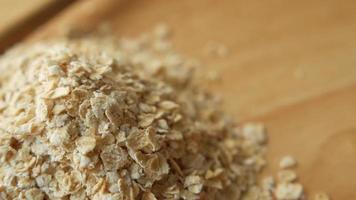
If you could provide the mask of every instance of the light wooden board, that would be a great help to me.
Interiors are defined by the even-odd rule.
[[[150,29],[159,22],[166,22],[174,31],[173,41],[177,50],[187,56],[199,59],[207,69],[218,71],[222,78],[221,82],[206,84],[210,89],[224,97],[226,111],[241,121],[260,121],[265,123],[268,129],[270,139],[268,153],[269,164],[266,174],[276,171],[278,159],[283,155],[290,154],[298,158],[300,178],[309,194],[324,190],[337,200],[356,199],[356,71],[356,2],[351,0],[340,1],[336,0],[302,0],[296,1],[276,0],[268,1],[252,0],[248,1],[238,0],[181,0],[177,1],[157,0],[146,1],[142,0],[120,1],[93,0],[78,2],[32,35],[29,39],[36,40],[55,36],[68,26],[87,31],[95,30],[101,22],[111,22],[115,34],[133,36]],[[212,58],[203,53],[204,46],[210,41],[216,41],[225,44],[231,52],[224,58]]]
[[[2,52],[14,44],[20,41],[31,32],[55,15],[66,6],[75,0],[62,0],[58,1],[54,0],[29,0],[31,1],[23,0],[0,0],[0,52]]]
[[[31,16],[40,9],[44,6],[48,5],[52,0],[33,0],[29,1],[23,0],[0,0],[0,34],[6,31],[15,25],[22,21],[27,17]]]

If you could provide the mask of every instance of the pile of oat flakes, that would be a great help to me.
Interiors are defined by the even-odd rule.
[[[272,199],[271,185],[265,189],[256,186],[256,175],[265,163],[264,156],[266,138],[263,127],[258,125],[235,126],[218,108],[218,100],[196,86],[190,60],[183,59],[170,48],[165,36],[165,30],[161,28],[154,32],[135,39],[121,39],[88,37],[84,39],[65,39],[28,45],[21,45],[7,52],[0,60],[0,199],[60,199],[77,200],[94,199],[98,200],[169,199],[241,199],[244,193],[249,193],[244,199]]]

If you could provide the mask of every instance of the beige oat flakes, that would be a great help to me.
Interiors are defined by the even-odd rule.
[[[168,40],[170,33],[166,26],[161,24],[151,33],[146,33],[135,39],[103,37],[90,37],[79,39],[60,39],[34,44],[23,44],[7,52],[0,60],[0,200],[25,199],[113,200],[200,199],[240,199],[247,200],[302,199],[304,190],[299,183],[295,183],[296,175],[293,171],[286,169],[295,165],[296,161],[290,156],[281,160],[281,170],[277,175],[277,184],[272,176],[265,178],[259,186],[256,176],[266,163],[264,157],[267,138],[262,124],[250,123],[237,126],[219,110],[219,98],[203,91],[195,83],[194,65],[198,62],[185,59],[173,51]],[[228,49],[222,44],[212,44],[208,53],[222,57],[228,53]],[[316,199],[329,199],[321,194]]]
[[[218,108],[219,101],[213,96],[201,90],[194,82],[192,63],[171,50],[167,38],[168,32],[164,26],[159,26],[154,32],[135,39],[120,39],[91,37],[80,39],[62,39],[34,44],[23,44],[9,51],[0,58],[0,160],[0,198],[5,200],[20,199],[118,200],[139,199],[151,200],[160,199],[239,199],[248,191],[252,191],[251,196],[266,197],[265,193],[256,186],[256,174],[265,164],[264,157],[266,137],[262,125],[235,126]]]

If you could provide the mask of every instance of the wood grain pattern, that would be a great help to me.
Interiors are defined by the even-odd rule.
[[[266,174],[275,171],[278,159],[285,154],[291,154],[298,158],[301,181],[306,185],[309,194],[320,191],[326,191],[335,199],[356,199],[356,180],[356,158],[356,91],[356,2],[351,0],[340,1],[334,0],[313,0],[287,1],[283,0],[261,1],[226,0],[222,1],[212,0],[187,0],[173,1],[155,0],[145,1],[141,0],[123,1],[93,0],[79,2],[57,17],[28,39],[35,40],[56,36],[67,26],[86,31],[94,31],[101,22],[110,22],[116,34],[132,36],[151,29],[151,27],[159,22],[166,22],[174,31],[173,41],[177,50],[186,56],[198,58],[206,68],[218,71],[222,78],[221,82],[206,85],[212,90],[224,97],[226,110],[240,121],[262,121],[266,124],[270,134],[270,142],[268,154],[269,165]],[[231,51],[225,58],[213,58],[205,55],[202,50],[208,41],[217,41],[225,44]]]

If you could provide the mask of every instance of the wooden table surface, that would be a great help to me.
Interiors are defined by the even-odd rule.
[[[67,6],[75,0],[59,0],[61,1],[53,0],[0,0],[0,53],[21,40],[28,35],[34,30],[52,17],[56,15],[62,9]]]
[[[22,21],[27,17],[30,16],[39,9],[43,6],[49,3],[50,3],[51,0],[33,0],[29,1],[19,0],[0,0],[0,17],[1,15],[0,22],[0,33],[1,33],[9,29],[14,25]]]
[[[69,27],[80,30],[91,31],[96,30],[102,22],[110,22],[116,35],[134,36],[144,31],[151,30],[153,26],[160,22],[168,24],[174,31],[173,42],[177,50],[188,57],[200,60],[206,69],[217,71],[221,76],[221,81],[214,83],[205,83],[211,90],[223,96],[225,110],[240,121],[257,121],[265,123],[269,133],[268,166],[265,174],[276,172],[278,160],[289,153],[299,160],[298,174],[309,195],[321,191],[327,192],[334,200],[349,200],[356,199],[356,0],[301,0],[297,1],[275,0],[268,1],[252,0],[248,1],[238,0],[181,0],[177,1],[157,0],[90,0],[76,2],[29,36],[28,40],[37,40],[56,37]],[[220,58],[208,56],[202,51],[209,40],[227,45],[229,52],[225,57]]]

